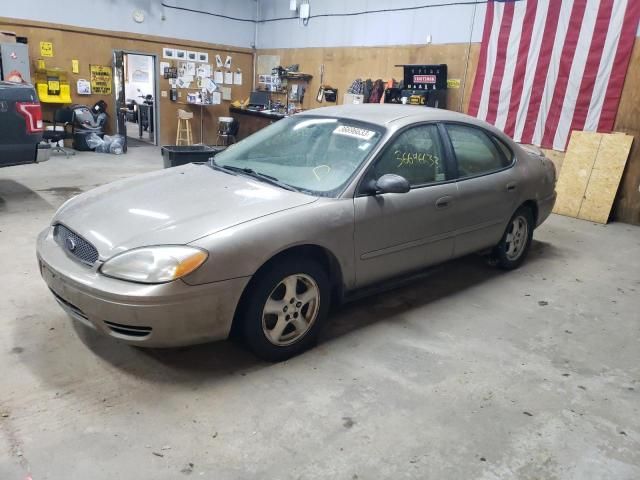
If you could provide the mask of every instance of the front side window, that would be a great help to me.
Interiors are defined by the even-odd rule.
[[[396,174],[406,178],[413,187],[446,180],[443,151],[436,125],[421,125],[409,129],[399,134],[384,151],[369,173],[367,179],[375,181],[385,174]]]
[[[279,121],[259,131],[215,156],[214,166],[250,170],[261,175],[273,178],[284,184],[304,192],[321,196],[332,196],[341,190],[352,177],[382,137],[383,130],[379,127],[338,118],[302,116],[294,116]]]
[[[452,144],[457,161],[459,179],[483,174],[502,169],[511,165],[511,159],[506,157],[486,133],[477,128],[454,124],[447,124],[446,128]]]

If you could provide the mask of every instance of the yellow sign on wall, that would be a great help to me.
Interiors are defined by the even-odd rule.
[[[454,89],[459,89],[461,85],[461,83],[460,79],[448,79],[447,82],[447,88]]]
[[[72,73],[76,73],[75,74],[79,73],[79,61],[76,59],[72,59]]]
[[[90,65],[90,76],[91,90],[93,94],[99,94],[110,95],[112,91],[112,67],[96,65]]]
[[[53,46],[52,42],[40,42],[40,56],[45,57],[53,57]]]

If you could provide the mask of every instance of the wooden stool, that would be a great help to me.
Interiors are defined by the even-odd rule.
[[[190,122],[194,115],[192,112],[184,111],[186,110],[179,109],[177,114],[178,120],[176,140],[176,145],[193,145],[192,132]]]

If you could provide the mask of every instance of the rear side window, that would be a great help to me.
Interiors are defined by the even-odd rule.
[[[477,128],[454,124],[448,124],[446,128],[452,143],[457,160],[459,178],[462,178],[479,175],[502,169],[509,166],[512,162],[511,153],[505,145],[499,148],[486,133]],[[507,157],[504,150],[509,153]]]
[[[511,164],[513,160],[513,154],[509,147],[501,140],[494,136],[492,138],[499,147],[507,161],[507,165]]]

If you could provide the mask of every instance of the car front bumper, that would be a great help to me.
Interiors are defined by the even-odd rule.
[[[191,286],[180,280],[163,284],[151,285],[139,284],[106,277],[98,272],[98,266],[88,267],[71,258],[53,239],[53,228],[49,227],[39,235],[37,243],[37,254],[41,275],[62,308],[74,319],[104,334],[135,345],[151,347],[168,347],[188,345],[226,338],[229,334],[237,304],[250,277],[239,278],[197,286]]]

